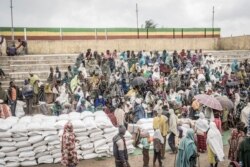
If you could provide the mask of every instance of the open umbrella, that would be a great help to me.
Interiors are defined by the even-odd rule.
[[[146,79],[143,77],[137,77],[133,79],[131,83],[132,86],[138,86],[146,84]]]
[[[233,109],[234,108],[234,104],[233,103],[228,97],[224,96],[219,96],[215,98],[219,101],[223,108],[225,108],[229,110]]]
[[[193,97],[200,103],[204,105],[213,109],[221,111],[222,110],[223,110],[222,106],[218,100],[214,97],[209,95],[204,94],[200,94]]]

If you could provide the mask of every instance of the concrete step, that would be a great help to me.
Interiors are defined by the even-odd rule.
[[[57,66],[58,66],[60,70],[63,69],[67,69],[68,66],[71,66],[75,63],[63,63],[59,62],[57,63],[41,64],[29,64],[15,65],[11,65],[10,68],[12,72],[18,71],[20,72],[24,71],[33,72],[38,71],[42,71],[46,70],[49,71],[50,67],[53,67],[54,69],[54,71]]]
[[[5,75],[9,74],[11,71],[11,69],[7,68],[9,69],[3,68],[1,69],[4,71]]]
[[[51,59],[49,60],[11,60],[9,61],[9,65],[18,65],[33,64],[56,64],[58,63],[58,59]],[[74,59],[68,59],[64,60],[60,60],[60,63],[75,63],[76,60]]]
[[[0,67],[7,66],[11,65],[8,63],[10,62],[8,62],[4,60],[1,60],[0,58]]]
[[[0,61],[4,61],[17,60],[45,60],[56,59],[60,60],[75,59],[77,58],[78,54],[50,54],[46,55],[33,55],[17,56],[2,56],[0,57]]]

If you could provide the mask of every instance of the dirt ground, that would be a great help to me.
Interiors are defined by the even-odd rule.
[[[89,160],[82,160],[77,167],[115,167],[113,156],[112,158],[108,158],[104,160],[97,160],[93,159]],[[134,156],[130,155],[132,156],[129,156],[129,162],[131,166],[132,167],[143,167],[142,155]],[[174,163],[175,155],[169,154],[169,152],[167,152],[165,156],[166,156],[166,158],[163,162],[164,167],[174,167]],[[202,153],[204,154],[200,154],[200,158],[199,159],[200,163],[200,167],[209,167],[207,153]],[[50,165],[45,164],[44,165],[40,165],[37,167],[62,167],[62,165],[60,164],[48,164]],[[219,163],[218,167],[228,167],[229,162],[226,157],[226,160],[223,162]],[[227,155],[229,147],[227,146],[224,147],[224,152],[227,158]],[[153,165],[152,163],[152,159],[153,155],[151,153],[150,158],[150,167],[154,166]],[[157,167],[159,166],[156,162]]]

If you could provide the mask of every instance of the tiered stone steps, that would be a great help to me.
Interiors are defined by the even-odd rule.
[[[9,86],[10,79],[11,80],[15,81],[16,85],[20,87],[23,85],[24,79],[28,78],[31,72],[39,76],[41,82],[45,82],[46,81],[50,71],[49,70],[51,66],[55,69],[58,65],[63,77],[65,71],[67,71],[67,66],[72,66],[75,62],[78,55],[76,54],[54,54],[52,55],[36,55],[14,56],[1,56],[0,59],[0,65],[1,67],[7,75],[7,79],[1,79],[3,89],[7,89]]]

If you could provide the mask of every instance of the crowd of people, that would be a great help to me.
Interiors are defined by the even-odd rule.
[[[92,52],[89,48],[86,53],[81,53],[77,58],[74,66],[68,66],[67,72],[62,73],[57,66],[55,70],[51,67],[46,83],[42,83],[37,75],[30,73],[30,77],[25,80],[21,92],[12,80],[6,94],[0,86],[0,97],[2,103],[9,104],[11,113],[0,115],[15,115],[16,101],[20,99],[26,100],[26,114],[32,114],[32,105],[36,105],[43,101],[54,104],[51,108],[53,116],[74,111],[78,112],[102,110],[107,114],[114,125],[121,128],[120,133],[114,140],[118,150],[114,150],[116,160],[116,166],[129,166],[124,144],[122,135],[124,131],[123,126],[127,128],[129,124],[136,124],[138,120],[145,118],[153,118],[153,128],[155,132],[152,141],[148,132],[140,132],[139,141],[143,146],[143,162],[145,167],[149,165],[149,159],[148,152],[150,143],[153,142],[154,150],[154,165],[158,159],[160,167],[165,156],[166,142],[170,147],[172,154],[177,154],[176,166],[195,167],[199,153],[207,153],[209,165],[217,167],[219,162],[224,160],[225,154],[223,150],[222,133],[230,128],[235,128],[229,141],[230,147],[228,157],[231,161],[245,167],[250,166],[248,158],[250,151],[250,129],[246,129],[250,123],[250,92],[249,88],[250,82],[250,65],[247,59],[242,62],[235,60],[230,64],[224,64],[211,54],[205,54],[202,50],[174,52],[170,53],[165,50],[161,53],[157,51],[150,52],[142,51],[137,52],[131,51],[126,51],[119,53],[115,50],[111,53],[108,49],[105,53]],[[203,104],[195,97],[200,94],[210,96],[215,99],[223,97],[228,104],[221,104],[224,109],[220,110]],[[180,141],[178,145],[175,141]]]
[[[10,42],[6,43],[7,47],[6,45],[6,51],[4,51],[2,50],[2,46],[6,41],[4,36],[0,35],[0,56],[4,55],[4,52],[6,52],[6,55],[9,56],[23,55],[27,55],[28,53],[28,44],[26,40],[23,40],[19,38],[17,40],[18,44],[16,47],[15,41],[8,41]]]

